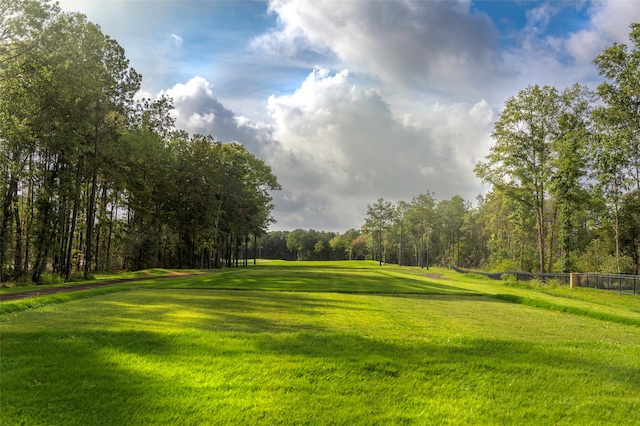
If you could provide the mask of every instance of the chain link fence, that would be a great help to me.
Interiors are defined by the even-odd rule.
[[[612,274],[576,273],[572,274],[570,283],[572,287],[578,287],[593,288],[637,295],[640,294],[640,276],[636,275]]]
[[[531,281],[535,279],[545,282],[549,280],[555,280],[561,285],[569,285],[572,287],[594,288],[603,290],[616,291],[627,294],[640,295],[640,276],[636,275],[614,274],[580,273],[536,273],[507,271],[499,273],[493,273],[460,269],[456,267],[451,268],[460,273],[469,273],[482,275],[494,280],[501,280],[504,274],[508,275],[515,276],[518,281]]]

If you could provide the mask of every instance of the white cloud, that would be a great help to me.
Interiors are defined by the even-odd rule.
[[[178,47],[182,47],[183,45],[183,38],[178,35],[174,34],[170,34],[170,38],[175,46]]]
[[[496,45],[497,36],[491,23],[484,14],[470,14],[468,1],[425,2],[389,1],[372,3],[364,1],[320,2],[309,0],[271,0],[269,9],[278,15],[280,28],[254,40],[253,45],[256,49],[270,51],[278,56],[300,54],[310,50],[322,54],[330,52],[351,69],[376,76],[399,87],[428,88],[438,88],[445,84],[455,83],[459,90],[473,90],[480,81],[486,86],[500,75]]]
[[[176,123],[178,127],[193,133],[211,134],[223,141],[238,140],[271,165],[284,190],[274,193],[275,205],[274,215],[279,222],[273,229],[290,229],[301,227],[343,231],[361,225],[367,205],[382,197],[390,201],[407,200],[428,190],[434,191],[440,199],[458,194],[470,200],[482,189],[471,171],[475,163],[488,149],[489,129],[493,115],[491,107],[484,99],[474,104],[433,105],[411,114],[401,114],[390,106],[376,89],[358,87],[352,84],[348,70],[333,73],[317,66],[293,93],[269,98],[267,107],[272,123],[256,123],[227,109],[214,95],[213,86],[203,77],[195,77],[164,92],[174,99]]]
[[[159,93],[158,97],[165,94],[173,99],[175,109],[173,113],[176,120],[176,127],[192,134],[200,134],[211,135],[223,142],[237,141],[243,144],[255,155],[262,156],[270,140],[270,131],[268,126],[262,123],[254,123],[246,117],[239,117],[231,110],[225,107],[214,95],[213,86],[203,77],[197,76],[192,78],[186,83],[179,83],[167,90]]]
[[[566,42],[567,51],[577,61],[581,63],[589,63],[606,48],[616,42],[625,42],[629,40],[630,23],[640,21],[640,2],[632,1],[610,0],[611,1],[596,2],[592,5],[590,25],[585,29],[574,33],[569,36]]]
[[[471,169],[489,148],[489,129],[494,114],[487,102],[482,100],[475,104],[435,105],[425,110],[396,118],[392,109],[376,90],[358,88],[350,83],[347,70],[332,74],[324,69],[316,68],[293,94],[269,98],[268,109],[274,121],[272,138],[279,143],[273,146],[269,159],[283,186],[283,194],[276,194],[277,216],[282,218],[286,228],[305,227],[307,223],[324,225],[327,229],[342,230],[361,224],[367,205],[382,197],[390,201],[407,200],[428,190],[434,191],[439,198],[449,198],[457,193],[470,200],[482,189]]]
[[[220,31],[202,12],[222,6],[236,7],[234,3],[162,1],[150,8],[149,2],[62,0],[65,7],[83,10],[126,47],[133,66],[144,74],[145,91],[155,93],[162,87],[174,98],[177,126],[193,133],[210,134],[223,141],[237,140],[271,165],[284,189],[275,193],[277,229],[311,228],[341,231],[361,224],[367,206],[381,196],[390,201],[405,200],[431,189],[440,200],[458,194],[469,200],[484,189],[471,170],[489,152],[492,123],[505,100],[530,84],[551,84],[561,89],[575,82],[595,84],[600,80],[592,63],[595,56],[612,43],[628,40],[629,22],[640,21],[640,2],[632,0],[521,3],[528,12],[525,28],[501,33],[487,15],[476,12],[471,0],[429,1],[351,1],[271,0],[268,4],[272,15],[260,22],[270,26],[277,17],[277,27],[257,37],[253,36],[263,29],[252,24],[233,34],[238,44],[218,43]],[[570,7],[569,14],[582,29],[572,33],[555,27]],[[244,50],[242,42],[251,40],[251,49]],[[177,49],[188,33],[190,42]],[[581,23],[585,13],[591,21]],[[323,65],[307,73],[314,64]]]

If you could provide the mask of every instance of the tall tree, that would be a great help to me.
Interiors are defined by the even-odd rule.
[[[395,221],[399,228],[399,236],[398,259],[398,265],[400,266],[404,265],[404,250],[406,243],[406,225],[405,216],[410,207],[408,203],[404,201],[400,201],[396,204],[395,217]]]
[[[635,190],[625,195],[620,210],[621,246],[622,251],[630,257],[634,266],[634,273],[640,275],[640,190]]]
[[[133,95],[139,90],[141,77],[134,69],[130,68],[123,49],[116,41],[104,35],[96,25],[89,22],[82,15],[75,15],[78,37],[82,42],[77,53],[78,67],[84,65],[81,69],[80,81],[85,88],[84,100],[88,114],[87,139],[91,141],[91,160],[89,164],[91,175],[86,224],[86,242],[84,272],[85,278],[90,274],[93,251],[93,233],[95,221],[95,209],[100,163],[100,148],[105,138],[113,135],[114,126],[117,126],[117,115],[128,116],[133,102]]]
[[[59,13],[59,8],[55,5],[51,6],[36,0],[1,0],[0,5],[0,283],[12,275],[16,277],[22,274],[22,267],[23,215],[18,207],[20,183],[28,172],[28,164],[35,152],[36,136],[31,128],[34,118],[40,114],[37,89],[34,80],[40,71],[36,65],[43,62],[41,52],[35,53],[46,39],[46,32],[51,23],[51,17]],[[15,259],[13,274],[6,274],[6,259],[10,250],[12,235],[15,235],[13,248]]]
[[[367,228],[372,230],[378,247],[378,256],[379,264],[382,265],[383,261],[383,236],[384,232],[392,220],[394,211],[393,203],[385,201],[383,198],[379,198],[374,204],[367,206],[367,214],[366,219]]]
[[[630,39],[633,44],[631,48],[626,45],[617,43],[603,51],[594,61],[600,73],[607,80],[598,86],[597,93],[604,104],[594,110],[597,146],[592,150],[599,186],[607,201],[613,216],[615,236],[615,252],[618,272],[620,272],[620,234],[619,217],[621,201],[625,193],[632,188],[636,190],[640,189],[640,23],[633,23],[631,27]]]
[[[484,181],[489,183],[533,211],[536,217],[540,272],[545,272],[546,255],[545,248],[547,233],[545,218],[545,211],[549,181],[552,175],[552,144],[556,131],[558,111],[558,93],[554,87],[533,85],[528,87],[506,101],[505,107],[495,124],[492,136],[496,140],[484,162],[479,162],[475,169],[476,174]]]
[[[441,246],[443,250],[441,254],[441,261],[448,265],[460,266],[460,246],[465,216],[469,208],[468,204],[461,196],[455,196],[448,200],[441,200],[437,205],[435,211],[436,221],[436,231],[440,238]]]
[[[620,165],[624,170],[626,185],[631,186],[636,190],[640,189],[640,23],[633,23],[631,27],[630,37],[632,46],[616,43],[602,52],[594,61],[600,74],[607,79],[597,87],[597,94],[605,104],[595,109],[595,116],[599,124],[607,127],[614,137],[622,152],[622,158],[619,159]]]
[[[575,245],[572,241],[575,233],[575,217],[578,212],[583,209],[590,196],[583,186],[583,180],[586,176],[587,158],[587,152],[591,139],[591,107],[592,95],[588,88],[576,84],[562,92],[560,99],[560,109],[558,119],[557,133],[553,141],[553,149],[554,153],[552,161],[553,173],[551,180],[550,189],[560,210],[560,229],[559,242],[562,258],[562,272],[568,272],[572,270],[571,254]]]
[[[407,212],[407,218],[414,235],[418,253],[418,266],[429,269],[429,240],[431,229],[434,223],[434,215],[435,199],[432,192],[428,191],[413,198]]]

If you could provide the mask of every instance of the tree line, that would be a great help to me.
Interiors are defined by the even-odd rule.
[[[365,222],[359,231],[352,230],[340,237],[354,244],[365,241],[365,257],[383,262],[427,266],[431,263],[498,270],[513,270],[543,272],[567,272],[574,271],[640,274],[640,23],[631,24],[630,44],[613,44],[594,59],[594,63],[604,80],[594,91],[578,84],[560,90],[551,86],[530,85],[508,99],[494,126],[492,136],[495,142],[486,158],[475,166],[475,174],[491,187],[488,193],[478,196],[476,206],[458,196],[438,202],[430,190],[407,201],[393,203],[380,199],[368,206]],[[298,258],[318,257],[314,244],[326,248],[326,242],[307,231],[308,242],[288,244]],[[347,251],[331,253],[347,259]],[[294,241],[306,241],[295,236]],[[340,247],[350,247],[348,242]]]
[[[267,233],[273,207],[270,191],[281,188],[269,167],[238,143],[222,143],[207,135],[191,135],[174,129],[171,98],[136,100],[142,78],[130,65],[121,46],[80,14],[66,13],[45,0],[0,0],[0,281],[23,280],[42,282],[46,273],[66,280],[98,271],[154,267],[205,268],[236,264],[251,257],[294,259],[365,259],[426,267],[436,264],[499,270],[623,272],[640,273],[640,24],[631,24],[630,44],[613,44],[593,60],[604,80],[594,91],[577,84],[564,89],[533,84],[507,100],[491,134],[495,142],[486,158],[475,167],[476,175],[492,188],[474,204],[458,196],[439,201],[431,191],[394,203],[380,199],[368,206],[362,227],[339,233],[301,229]]]
[[[640,23],[633,23],[630,34],[631,45],[615,43],[595,58],[594,63],[604,80],[595,91],[579,84],[560,90],[551,86],[530,85],[508,99],[494,126],[492,137],[495,142],[486,158],[475,166],[475,174],[492,188],[487,194],[479,197],[475,208],[461,200],[452,203],[460,207],[444,215],[438,215],[429,192],[424,207],[424,224],[433,232],[426,240],[434,247],[441,247],[433,252],[432,259],[441,264],[494,269],[544,272],[559,271],[564,272],[579,271],[640,274]],[[408,235],[415,252],[419,238],[421,247],[424,225],[411,218],[405,227],[405,215],[421,210],[419,196],[410,203],[400,201],[396,205],[381,200],[369,206],[364,229],[370,229],[372,251],[382,260],[389,253],[402,264]]]
[[[470,204],[457,195],[449,200],[437,201],[433,193],[428,192],[415,197],[408,203],[403,201],[393,204],[380,199],[368,208],[367,222],[359,229],[351,229],[343,233],[298,229],[291,231],[279,231],[269,232],[257,241],[259,257],[290,260],[353,260],[374,259],[384,263],[392,262],[400,264],[426,267],[430,264],[454,264],[457,256],[468,256],[466,236],[466,222],[471,212]],[[485,253],[475,253],[479,260]]]
[[[210,136],[194,135],[175,130],[170,98],[135,100],[142,77],[131,67],[121,46],[82,14],[62,12],[56,4],[38,0],[0,0],[0,282],[11,280],[30,280],[40,284],[46,272],[67,281],[75,275],[87,277],[95,271],[157,267],[196,268],[218,267],[238,261],[249,240],[263,234],[271,221],[272,199],[268,192],[280,188],[269,166],[252,155],[239,143],[221,143]]]

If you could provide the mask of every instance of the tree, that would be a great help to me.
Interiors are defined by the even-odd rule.
[[[95,222],[95,208],[100,162],[100,146],[106,137],[113,137],[113,131],[118,121],[113,114],[127,116],[132,103],[134,94],[139,90],[141,77],[135,70],[129,67],[129,62],[126,58],[124,51],[115,40],[103,35],[96,25],[88,22],[84,16],[76,15],[79,34],[78,37],[82,39],[81,48],[76,54],[78,65],[82,72],[80,81],[85,88],[84,97],[84,102],[89,113],[87,120],[91,124],[88,128],[87,138],[92,141],[92,161],[88,162],[91,170],[91,179],[87,213],[86,245],[84,271],[85,279],[90,275],[93,252],[93,233]],[[86,66],[81,68],[81,64]]]
[[[468,204],[461,196],[455,196],[448,200],[441,200],[438,204],[435,212],[437,219],[438,231],[444,251],[441,260],[446,264],[460,266],[460,246],[461,234],[466,214],[469,208]]]
[[[237,263],[239,246],[244,242],[246,254],[249,239],[262,235],[273,220],[271,190],[280,189],[276,178],[266,164],[253,156],[239,143],[221,144],[209,136],[193,136],[173,129],[171,99],[145,100],[134,104],[133,96],[140,86],[141,77],[129,65],[122,48],[83,15],[62,12],[57,5],[50,5],[44,0],[0,0],[0,282],[30,273],[32,281],[39,282],[44,272],[51,272],[69,280],[72,271],[88,274],[99,268],[139,268],[155,266],[217,267],[223,248],[229,262],[233,256]]]
[[[621,168],[624,169],[625,181],[636,190],[640,189],[640,23],[633,23],[631,27],[630,37],[633,47],[616,43],[602,52],[594,61],[600,74],[607,79],[597,87],[597,94],[605,105],[595,109],[595,116],[600,125],[606,126],[613,135],[623,155],[619,159]]]
[[[15,68],[12,69],[12,63],[20,60],[22,56],[27,54],[45,39],[43,29],[47,26],[49,18],[61,13],[57,4],[50,4],[36,0],[0,0],[0,81],[10,78],[16,77]]]
[[[305,231],[301,229],[297,229],[292,231],[288,234],[286,243],[287,247],[293,254],[296,260],[301,260],[301,250],[305,249],[304,243]]]
[[[635,190],[625,195],[621,205],[620,214],[621,241],[620,242],[622,251],[632,259],[634,266],[635,273],[640,275],[640,190]]]
[[[598,144],[593,151],[594,163],[600,188],[613,212],[616,249],[616,257],[619,273],[620,241],[619,218],[620,204],[624,194],[632,188],[640,190],[640,23],[631,24],[630,38],[633,44],[632,49],[624,44],[616,44],[606,49],[594,61],[601,75],[607,80],[598,86],[597,93],[604,105],[595,108],[593,113],[596,127],[596,140]]]
[[[395,217],[395,221],[399,226],[399,242],[398,265],[400,266],[404,265],[404,257],[405,235],[406,230],[405,227],[405,215],[409,208],[409,204],[404,201],[399,201],[396,206]]]
[[[511,97],[506,102],[505,107],[495,124],[492,137],[496,140],[484,162],[479,162],[475,169],[476,175],[533,211],[536,217],[540,270],[545,273],[545,246],[547,234],[545,219],[545,210],[549,181],[552,175],[552,141],[557,133],[558,99],[559,95],[554,87],[533,85],[523,90],[515,97]]]
[[[367,226],[375,237],[377,243],[379,263],[381,267],[383,260],[383,234],[393,217],[394,208],[392,202],[386,202],[383,198],[378,198],[376,203],[367,206],[367,211],[366,222]]]
[[[560,248],[562,256],[562,272],[568,272],[572,271],[571,254],[574,246],[572,242],[575,228],[574,223],[576,214],[583,209],[589,199],[589,195],[582,185],[582,179],[586,176],[587,158],[587,152],[591,139],[590,119],[591,111],[590,107],[592,95],[588,88],[576,84],[562,92],[560,99],[560,107],[558,119],[557,133],[553,140],[553,155],[552,162],[553,172],[550,184],[550,189],[560,210]],[[551,269],[551,256],[549,266]]]
[[[323,260],[323,253],[325,249],[325,246],[322,240],[318,240],[315,244],[314,247],[314,251],[320,258],[320,260]]]
[[[13,234],[14,267],[12,276],[16,279],[23,274],[24,268],[22,263],[23,242],[29,242],[23,232],[24,214],[18,206],[19,198],[18,188],[20,183],[29,172],[27,167],[35,152],[36,136],[31,128],[33,121],[41,112],[37,89],[34,80],[41,72],[34,64],[43,62],[41,51],[36,54],[36,50],[46,41],[46,31],[51,24],[50,18],[61,13],[56,5],[51,6],[36,0],[1,0],[0,5],[0,283],[9,276],[5,273],[7,256],[11,248],[11,238]],[[28,245],[23,249],[28,252]],[[23,265],[29,264],[27,259]]]
[[[431,227],[433,226],[435,201],[433,193],[429,191],[425,193],[417,196],[413,198],[407,212],[408,221],[416,242],[418,243],[418,265],[422,268],[424,267],[429,268],[429,239]],[[426,243],[426,253],[425,250],[425,241]]]

